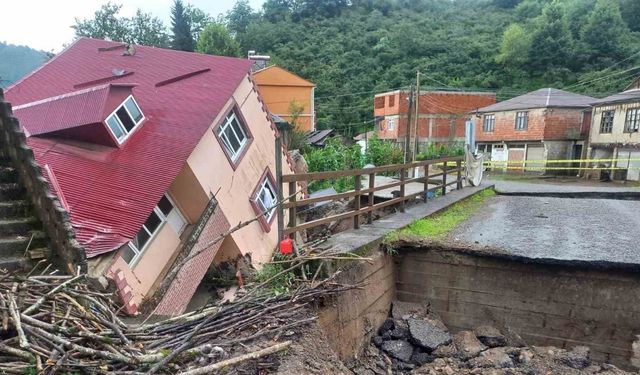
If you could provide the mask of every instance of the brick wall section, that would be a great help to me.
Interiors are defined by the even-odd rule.
[[[476,140],[480,142],[495,141],[530,141],[553,140],[583,140],[587,138],[589,127],[591,111],[582,109],[555,108],[545,109],[538,108],[527,110],[529,114],[528,126],[526,130],[515,130],[516,111],[496,112],[494,130],[490,132],[483,132],[484,114],[480,118],[474,117],[476,132]]]
[[[223,243],[220,241],[186,263],[180,270],[158,304],[156,310],[156,315],[169,316],[174,316],[183,313],[211,264],[218,250]],[[193,254],[203,249],[205,245],[210,242],[229,229],[230,225],[222,210],[218,208],[209,219],[196,244],[189,254]]]
[[[637,266],[623,265],[606,265],[590,262],[538,260],[449,250],[417,249],[403,254],[398,267],[397,295],[399,300],[410,302],[429,302],[431,307],[442,317],[446,325],[455,331],[473,328],[485,324],[508,326],[530,345],[550,345],[567,348],[579,345],[590,346],[593,359],[629,368],[633,353],[632,344],[640,330],[640,274]]]
[[[471,117],[470,113],[479,108],[496,103],[495,95],[480,93],[448,92],[422,92],[418,103],[419,111],[418,137],[423,138],[434,138],[447,139],[462,138],[465,134],[465,120]],[[383,139],[393,139],[406,137],[408,112],[408,93],[396,91],[375,97],[374,116],[399,116],[399,120],[395,118],[396,126],[394,130],[388,130],[388,117],[382,121],[378,130],[378,136]],[[430,119],[433,119],[432,133],[429,132]]]
[[[84,250],[77,241],[68,214],[61,204],[57,196],[53,194],[48,182],[44,175],[42,170],[35,160],[32,149],[27,146],[25,133],[21,130],[18,120],[13,116],[11,105],[4,101],[4,94],[0,88],[0,138],[3,154],[11,159],[19,174],[20,180],[32,202],[35,213],[40,220],[50,240],[53,261],[69,273],[74,273],[79,265],[81,272],[86,272],[87,268],[86,256]]]

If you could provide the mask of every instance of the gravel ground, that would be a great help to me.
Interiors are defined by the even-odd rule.
[[[487,200],[486,206],[473,215],[459,226],[451,235],[450,240],[504,249],[512,254],[535,258],[550,258],[570,260],[594,260],[640,264],[640,249],[638,245],[638,228],[640,228],[640,201],[634,201],[511,196],[497,196]]]

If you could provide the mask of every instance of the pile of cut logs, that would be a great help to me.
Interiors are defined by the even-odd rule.
[[[277,296],[256,289],[231,303],[220,304],[179,316],[152,323],[128,324],[118,317],[118,307],[112,302],[111,295],[95,291],[87,283],[84,276],[64,276],[47,274],[21,275],[0,274],[0,373],[14,374],[37,373],[49,374],[64,373],[111,373],[132,374],[175,373],[192,375],[215,373],[218,369],[229,368],[260,358],[267,364],[266,358],[287,348],[297,329],[314,321],[315,317],[310,313],[309,304],[318,298],[337,293],[353,287],[333,283],[330,279],[318,282],[303,282],[293,293]]]

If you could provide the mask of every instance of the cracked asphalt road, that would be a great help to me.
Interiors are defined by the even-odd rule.
[[[640,264],[640,201],[507,196],[498,196],[488,199],[486,205],[455,229],[450,236],[451,240],[500,248],[512,254],[535,258],[548,258],[572,260],[623,262]]]

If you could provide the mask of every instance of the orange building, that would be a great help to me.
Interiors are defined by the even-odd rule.
[[[300,106],[302,110],[297,119],[296,124],[299,130],[304,131],[311,131],[315,130],[315,117],[314,96],[315,84],[308,81],[276,65],[272,65],[253,73],[253,78],[257,85],[259,90],[270,113],[291,122],[294,119],[291,112],[292,106]]]

